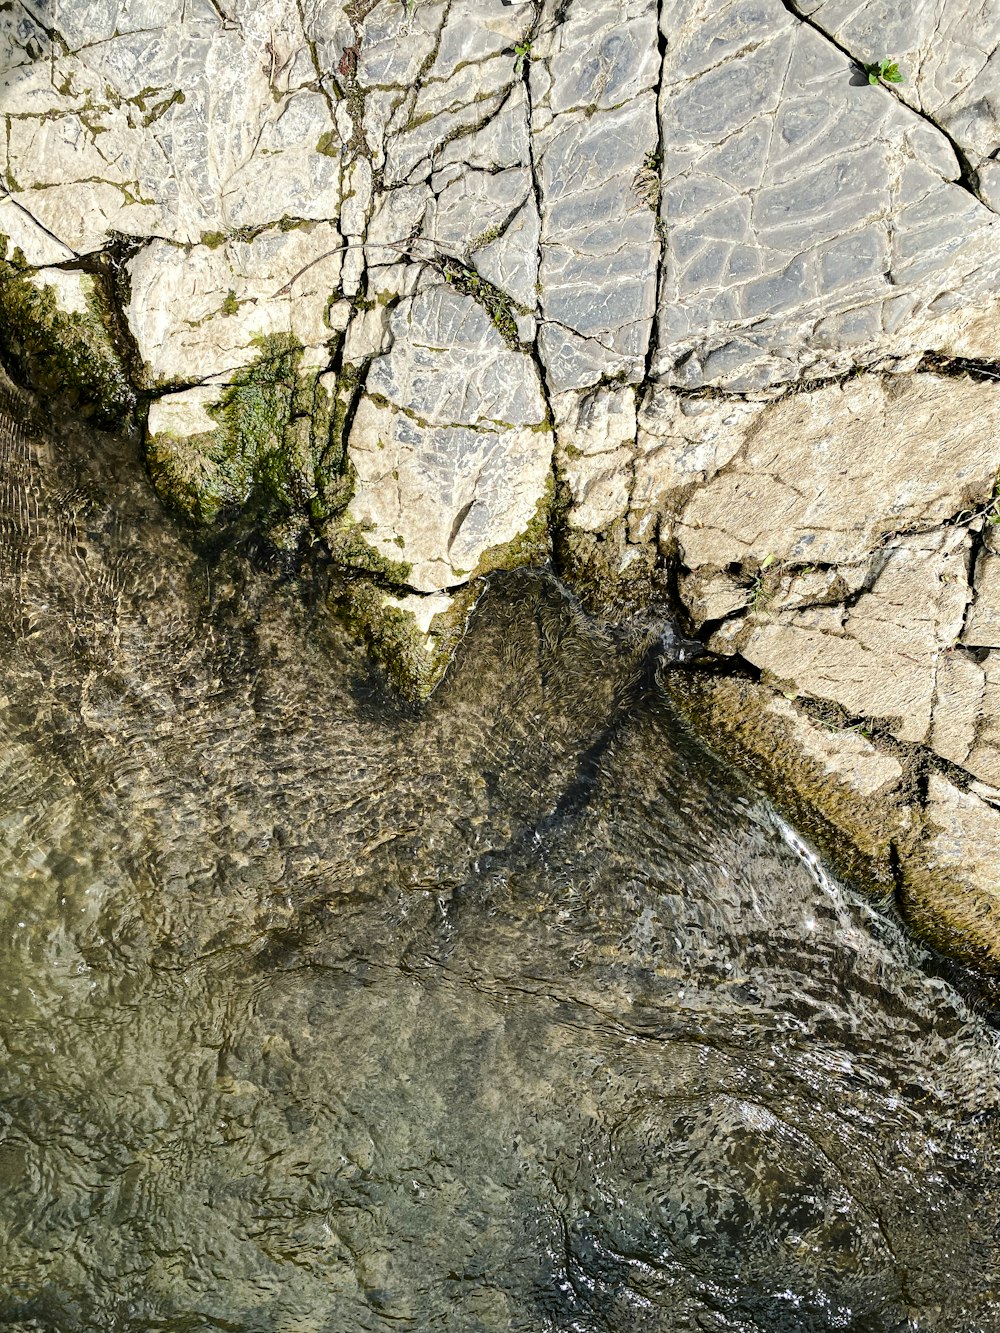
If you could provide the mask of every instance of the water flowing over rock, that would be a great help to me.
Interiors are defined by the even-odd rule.
[[[551,558],[587,601],[618,616],[670,606],[713,655],[746,682],[742,703],[818,762],[814,726],[864,728],[876,765],[903,765],[895,834],[850,835],[873,851],[872,874],[924,852],[930,774],[977,800],[977,821],[999,817],[1000,557],[995,540],[1000,442],[1000,114],[997,109],[1000,4],[812,0],[189,0],[14,0],[0,12],[4,166],[0,202],[0,354],[42,391],[66,393],[106,424],[137,423],[158,492],[196,526],[258,532],[288,557],[321,550],[335,572],[334,603],[411,694],[425,695],[440,679],[488,572]],[[860,758],[853,742],[843,749],[847,793]],[[903,82],[871,74],[890,55]],[[748,746],[771,744],[733,722]],[[1000,960],[1000,937],[977,944]]]

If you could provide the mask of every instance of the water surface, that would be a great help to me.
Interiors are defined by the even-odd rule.
[[[996,1035],[888,920],[813,863],[766,803],[687,734],[657,684],[656,660],[586,618],[545,574],[506,578],[487,592],[452,675],[422,711],[397,703],[323,608],[322,588],[256,565],[238,550],[201,556],[149,492],[134,447],[69,426],[25,428],[8,402],[0,489],[0,1325],[48,1333],[231,1330],[342,1333],[378,1330],[778,1333],[829,1330],[989,1333],[998,1328],[998,1045]]]

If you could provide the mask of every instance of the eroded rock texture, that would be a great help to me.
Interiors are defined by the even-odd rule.
[[[14,0],[2,10],[1,351],[42,386],[97,400],[106,420],[126,418],[138,394],[151,474],[162,494],[194,522],[250,521],[284,549],[319,541],[351,582],[351,615],[381,655],[414,664],[420,690],[433,687],[482,573],[542,556],[552,529],[562,569],[600,602],[632,606],[673,589],[693,634],[762,683],[741,700],[818,767],[825,792],[843,755],[835,823],[876,858],[928,855],[947,829],[996,819],[999,804],[1000,550],[995,539],[1000,448],[1000,5],[993,0],[729,0]],[[869,837],[842,812],[892,788],[897,816]],[[865,69],[887,55],[898,60],[905,82],[871,84]],[[959,792],[923,803],[929,772]],[[864,728],[829,744],[815,727]]]

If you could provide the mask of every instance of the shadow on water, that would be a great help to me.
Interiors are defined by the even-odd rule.
[[[897,930],[809,860],[763,801],[717,765],[680,726],[641,655],[585,618],[552,579],[529,573],[493,584],[446,683],[423,710],[393,702],[357,650],[299,586],[224,553],[205,560],[162,514],[129,447],[66,425],[46,434],[9,408],[0,446],[0,935],[0,1326],[48,1333],[356,1330],[795,1331],[996,1330],[998,1038]]]

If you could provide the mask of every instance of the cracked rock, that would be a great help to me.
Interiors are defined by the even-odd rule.
[[[797,8],[863,63],[872,63],[891,51],[905,78],[893,90],[900,99],[946,131],[954,139],[975,172],[989,175],[1000,146],[1000,102],[996,96],[1000,81],[1000,48],[996,40],[1000,11],[997,0],[976,0],[971,6],[941,5],[931,0],[914,0],[903,8],[886,0],[871,0],[846,6],[839,0],[798,0]],[[995,209],[997,202],[980,195]]]
[[[965,769],[977,778],[996,787],[1000,785],[1000,653],[990,651],[979,660],[961,651],[948,654],[942,661],[938,676],[931,745],[936,753]]]
[[[530,77],[533,135],[541,213],[540,266],[542,325],[541,349],[552,392],[583,388],[606,376],[622,373],[634,384],[642,380],[655,306],[659,241],[656,213],[636,186],[637,177],[653,163],[659,150],[655,89],[660,72],[656,8],[652,0],[631,0],[624,5],[606,2],[570,8],[565,21],[549,35],[548,48],[532,54]]]
[[[990,497],[1000,458],[1000,385],[925,374],[890,378],[870,376],[783,399],[742,413],[743,444],[726,468],[697,489],[679,516],[677,534],[685,566],[723,568],[733,562],[772,560],[802,564],[856,564],[890,533],[932,527],[966,507],[970,510]]]
[[[668,40],[661,111],[663,139],[670,144],[663,187],[669,253],[659,312],[658,372],[675,384],[717,384],[743,391],[794,378],[836,371],[945,342],[967,311],[992,299],[999,273],[996,217],[958,181],[961,167],[946,136],[883,87],[871,88],[854,61],[814,28],[796,19],[780,0],[721,4],[697,0],[689,5],[667,4],[662,21]]]
[[[904,861],[901,901],[908,921],[941,949],[975,962],[1000,963],[1000,948],[993,919],[1000,907],[995,866],[1000,862],[1000,813],[972,791],[963,791],[940,775],[932,774],[928,786],[924,836],[917,853]]]
[[[923,742],[928,738],[941,653],[952,646],[960,633],[969,596],[967,570],[970,539],[963,529],[947,528],[923,536],[900,538],[882,551],[877,574],[868,589],[849,607],[829,606],[782,612],[763,623],[750,626],[740,651],[748,661],[803,694],[837,703],[851,716],[877,718],[902,741]]]
[[[976,560],[973,583],[973,599],[962,636],[962,644],[971,647],[1000,648],[1000,537],[995,526],[991,524],[986,527],[982,548]]]
[[[569,527],[598,533],[628,513],[630,497],[631,468],[636,430],[635,390],[630,386],[601,387],[588,393],[565,393],[553,401],[556,428],[558,473],[568,489],[570,503],[566,516]]]
[[[333,336],[326,313],[339,284],[342,261],[341,237],[334,223],[325,223],[292,230],[261,233],[251,242],[231,241],[221,246],[179,247],[160,240],[145,246],[130,265],[131,295],[127,315],[150,385],[224,376],[254,360],[260,351],[260,339],[287,333],[303,346],[319,347]]]
[[[433,285],[400,302],[390,316],[392,350],[372,362],[349,438],[349,457],[357,486],[348,511],[380,558],[407,567],[404,581],[419,592],[436,591],[465,583],[492,558],[518,563],[515,550],[497,556],[497,548],[509,548],[531,525],[548,493],[552,447],[539,376],[531,358],[506,346],[487,313],[478,303],[444,285]],[[471,361],[482,368],[473,379],[467,372]]]

